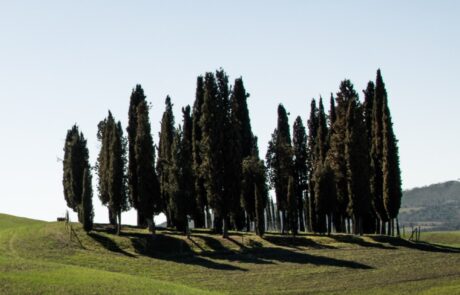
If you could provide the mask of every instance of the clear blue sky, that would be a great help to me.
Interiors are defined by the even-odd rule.
[[[107,115],[108,108],[126,126],[130,91],[138,83],[142,84],[153,107],[151,114],[152,127],[156,141],[165,95],[172,95],[177,124],[181,121],[180,107],[193,103],[197,75],[223,67],[232,79],[242,76],[247,89],[251,94],[249,104],[253,130],[259,137],[261,156],[265,155],[267,141],[276,124],[276,105],[282,102],[290,113],[290,123],[299,115],[306,121],[311,98],[337,92],[339,82],[345,78],[351,79],[360,95],[368,80],[375,79],[376,69],[380,67],[387,87],[396,135],[399,139],[400,155],[404,189],[460,178],[460,100],[458,88],[460,61],[460,1],[326,1],[242,1],[115,1],[43,1],[5,1],[0,4],[0,130],[1,137],[0,160],[0,212],[50,220],[66,211],[61,182],[62,164],[55,159],[61,156],[66,131],[76,121],[88,139],[91,163],[95,162],[98,150],[96,124]],[[101,207],[95,190],[96,222],[107,221],[107,211]],[[134,222],[134,212],[123,214],[124,222]]]

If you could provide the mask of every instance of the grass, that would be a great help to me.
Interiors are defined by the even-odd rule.
[[[343,235],[324,236],[304,235],[293,238],[271,233],[263,239],[251,234],[232,232],[229,239],[223,239],[204,230],[194,231],[190,240],[179,234],[169,231],[162,231],[153,239],[146,230],[123,226],[122,236],[110,234],[110,229],[100,224],[87,236],[78,224],[73,225],[78,238],[70,237],[63,223],[47,223],[0,214],[0,293],[15,294],[233,294],[275,294],[460,294],[460,232],[438,233],[421,233],[422,243],[413,243],[400,239],[370,235],[362,237]]]

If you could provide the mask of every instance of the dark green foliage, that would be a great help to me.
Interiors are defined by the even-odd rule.
[[[176,227],[178,231],[186,232],[188,223],[187,214],[189,213],[190,209],[188,202],[190,198],[190,191],[185,190],[185,185],[187,181],[184,174],[184,168],[182,164],[184,160],[184,155],[182,135],[182,131],[180,128],[174,133],[173,143],[171,147],[172,156],[170,164],[168,166],[170,178],[168,184],[168,193],[170,198],[169,203],[169,208]]]
[[[294,179],[296,187],[297,205],[297,214],[299,218],[299,227],[300,231],[305,231],[304,220],[304,203],[305,201],[304,196],[306,195],[308,187],[308,174],[307,159],[308,155],[307,150],[307,138],[306,131],[300,116],[298,116],[295,121],[293,125],[293,151],[294,159],[293,170]]]
[[[204,80],[202,76],[197,77],[196,95],[193,107],[192,122],[192,142],[193,164],[195,196],[197,207],[196,214],[194,215],[195,227],[200,228],[205,227],[205,209],[207,212],[207,201],[206,190],[204,186],[204,178],[201,167],[202,163],[201,141],[202,137],[201,119],[202,113],[202,107],[204,100]]]
[[[181,153],[182,153],[180,165],[182,167],[183,187],[184,192],[186,196],[185,197],[187,209],[187,214],[189,214],[195,221],[201,218],[203,213],[197,203],[197,199],[195,197],[195,174],[193,168],[192,132],[192,126],[191,109],[188,105],[184,108],[182,108],[183,120],[183,128],[181,140]]]
[[[171,208],[172,204],[170,202],[173,197],[172,197],[170,189],[172,178],[170,174],[172,162],[172,145],[173,143],[175,130],[174,125],[175,124],[171,100],[168,95],[165,100],[165,110],[162,117],[161,124],[161,130],[159,134],[159,142],[157,163],[156,168],[159,181],[162,204],[162,206],[167,218],[167,225],[169,227],[174,225],[174,220]]]
[[[349,103],[346,128],[345,149],[345,155],[347,170],[348,196],[349,196],[347,211],[348,215],[353,218],[353,234],[363,234],[363,224],[362,226],[363,217],[370,210],[369,159],[369,150],[367,145],[368,141],[362,107],[357,99],[351,99]]]
[[[116,123],[110,111],[108,117],[98,124],[98,132],[97,137],[101,144],[101,148],[97,160],[96,169],[98,176],[98,181],[99,197],[103,205],[109,208],[109,222],[114,225],[118,224],[118,231],[121,225],[121,212],[129,210],[126,168],[127,157],[126,159],[126,140],[123,136],[123,131],[120,122]]]
[[[335,182],[334,173],[328,162],[328,157],[324,163],[317,163],[315,169],[315,173],[314,177],[315,181],[315,205],[317,232],[323,233],[327,232],[329,235],[331,232],[333,215],[334,215],[336,200],[336,186]],[[327,219],[327,225],[326,222],[326,217]]]
[[[136,85],[135,89],[133,89],[130,99],[130,103],[128,115],[128,124],[127,128],[128,138],[128,150],[129,154],[128,159],[129,159],[128,168],[128,181],[129,195],[131,203],[136,210],[138,210],[138,226],[145,226],[145,217],[141,215],[143,210],[139,210],[140,205],[138,202],[139,198],[138,193],[138,188],[137,186],[139,182],[138,180],[137,171],[138,163],[136,162],[135,143],[137,135],[137,128],[138,124],[137,109],[139,105],[145,101],[146,96],[144,95],[144,91],[140,85]]]
[[[368,139],[368,146],[371,147],[372,141],[372,136],[373,110],[375,91],[375,86],[373,82],[369,81],[367,85],[367,88],[363,91],[364,95],[364,116],[366,124],[366,127]]]
[[[316,100],[313,98],[311,102],[310,112],[310,116],[307,123],[308,128],[307,151],[307,158],[308,180],[308,207],[306,208],[306,212],[308,215],[306,219],[308,224],[307,225],[307,230],[315,233],[316,229],[315,200],[314,167],[316,159],[315,158],[315,151],[316,149],[315,145],[317,136],[318,128],[318,109],[316,105]]]
[[[332,125],[329,147],[328,157],[330,158],[329,162],[330,166],[334,172],[334,177],[336,185],[336,194],[337,198],[335,220],[334,225],[337,231],[342,233],[345,229],[345,219],[350,217],[347,210],[349,198],[348,192],[347,163],[345,157],[345,145],[347,130],[347,114],[350,101],[358,101],[358,95],[349,79],[341,82],[339,90],[336,97],[337,104],[335,110],[336,117],[334,122]]]
[[[311,211],[311,217],[316,227],[316,232],[322,233],[326,232],[326,215],[333,211],[332,207],[335,205],[335,195],[329,195],[324,192],[325,190],[318,181],[322,180],[323,168],[329,146],[328,139],[328,130],[325,112],[321,97],[320,96],[318,114],[318,125],[313,152],[313,157],[314,161],[313,166],[313,176],[312,178],[314,186],[312,188],[314,191],[314,206]],[[332,199],[332,202],[328,202],[327,199]]]
[[[82,200],[81,207],[79,211],[79,218],[83,225],[83,229],[87,232],[91,231],[93,227],[93,222],[94,214],[92,202],[93,193],[92,190],[92,184],[91,169],[92,168],[88,167],[84,169],[83,175],[83,179],[82,188],[83,186],[82,195]]]
[[[272,135],[272,139],[269,143],[266,156],[267,165],[269,178],[271,186],[275,191],[278,209],[281,213],[283,222],[282,227],[282,232],[286,232],[286,211],[288,210],[287,193],[289,176],[292,176],[293,165],[292,160],[292,152],[290,132],[288,121],[287,112],[281,103],[278,107],[278,121],[277,126]]]
[[[230,169],[231,173],[227,177],[234,177],[234,179],[242,179],[242,163],[244,158],[251,156],[254,144],[247,103],[247,99],[249,95],[245,90],[242,78],[237,78],[232,93],[230,102],[231,106],[229,111],[230,113],[230,117],[229,121],[231,125],[229,132],[229,139],[227,142],[233,143],[228,147],[232,150],[226,153],[229,157]],[[231,195],[232,193],[232,219],[235,228],[241,230],[245,222],[249,231],[249,223],[245,221],[244,211],[242,209],[241,204],[243,200],[241,200],[237,197],[241,195],[241,181],[233,181]],[[246,215],[249,216],[250,214],[246,209]]]
[[[134,148],[136,168],[137,182],[136,186],[138,191],[137,198],[133,203],[137,203],[137,210],[144,219],[139,221],[143,224],[153,220],[153,215],[160,213],[162,209],[160,195],[159,185],[154,166],[155,155],[148,112],[148,104],[144,101],[137,106],[137,123],[135,143]]]
[[[376,79],[372,113],[372,134],[371,157],[371,187],[372,203],[374,210],[380,221],[381,225],[380,233],[385,234],[384,223],[388,221],[387,213],[384,206],[383,197],[383,135],[383,101],[387,94],[380,70],[378,70]]]
[[[67,133],[64,149],[63,172],[63,178],[64,196],[68,207],[74,210],[75,212],[79,212],[81,202],[82,202],[84,174],[84,170],[89,168],[89,154],[86,141],[83,134],[79,131],[77,125],[74,125]]]
[[[206,73],[204,85],[204,99],[200,121],[202,136],[200,149],[202,162],[200,169],[205,182],[206,193],[209,205],[213,210],[215,218],[214,222],[216,231],[220,232],[218,219],[223,220],[224,230],[223,235],[227,236],[226,227],[228,223],[229,205],[228,194],[224,192],[225,178],[226,155],[224,153],[226,148],[224,146],[229,144],[225,141],[225,136],[223,131],[226,124],[226,113],[225,88],[222,84],[219,89],[215,77],[213,73]]]
[[[389,220],[397,218],[401,204],[402,193],[401,186],[401,173],[399,163],[399,156],[397,142],[393,129],[393,125],[390,112],[388,106],[387,96],[384,96],[383,101],[383,157],[382,161],[383,175],[383,196],[384,204]]]

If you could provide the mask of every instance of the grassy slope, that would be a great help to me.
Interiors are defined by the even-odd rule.
[[[371,292],[377,294],[460,294],[460,249],[451,248],[460,244],[460,232],[445,235],[422,233],[422,240],[438,243],[445,246],[435,246],[428,244],[414,244],[400,240],[375,236],[355,237],[336,235],[331,237],[301,236],[294,240],[294,246],[287,246],[293,240],[271,233],[263,240],[253,235],[232,234],[230,240],[225,240],[202,231],[194,232],[191,241],[170,232],[163,232],[153,241],[145,231],[126,227],[122,236],[109,235],[102,226],[90,235],[83,233],[78,225],[74,225],[80,242],[73,238],[71,242],[63,223],[45,223],[0,214],[0,293],[108,294],[112,293],[153,294],[160,293],[187,294],[213,292],[220,293],[283,293],[294,294],[298,293],[367,294]]]

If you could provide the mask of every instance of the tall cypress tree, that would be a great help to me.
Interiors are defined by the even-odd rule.
[[[227,237],[229,209],[228,202],[228,194],[224,192],[226,157],[224,154],[225,147],[228,143],[224,142],[225,136],[223,132],[225,125],[226,110],[225,103],[221,98],[225,96],[222,92],[223,88],[219,90],[214,73],[206,73],[204,85],[204,99],[200,121],[202,130],[201,149],[201,154],[202,163],[201,168],[205,181],[205,185],[209,206],[213,209],[214,217],[214,228],[216,232],[222,232],[224,237]],[[223,231],[221,226],[223,221]]]
[[[393,125],[386,95],[383,98],[383,126],[382,130],[383,140],[383,157],[382,161],[383,175],[383,199],[386,212],[390,221],[390,234],[394,236],[394,219],[396,219],[397,230],[397,234],[399,237],[399,228],[397,219],[401,203],[402,194],[401,185],[401,173],[399,163],[399,156],[397,142],[393,129]]]
[[[109,219],[110,223],[117,226],[117,232],[118,234],[121,226],[121,212],[129,210],[129,205],[127,192],[126,157],[126,141],[123,135],[123,131],[120,122],[116,123],[110,111],[108,117],[98,124],[98,139],[101,143],[101,148],[98,157],[96,166],[98,175],[98,181],[99,197],[103,205],[107,206],[109,210]]]
[[[140,206],[138,202],[139,198],[138,193],[138,188],[137,186],[139,182],[138,178],[137,171],[138,164],[136,160],[135,146],[135,142],[137,135],[137,128],[138,124],[137,109],[141,103],[145,102],[146,96],[144,95],[144,91],[140,85],[136,85],[135,89],[132,90],[128,115],[128,127],[127,125],[128,141],[129,162],[128,167],[128,180],[129,194],[130,200],[133,206],[137,211],[137,220],[138,226],[146,227],[145,216],[141,215],[144,210],[139,210]]]
[[[116,216],[117,222],[117,234],[120,234],[121,226],[121,213],[130,209],[129,205],[126,168],[127,160],[126,140],[123,134],[122,124],[119,120],[117,124],[113,124],[111,133],[112,135],[110,143],[110,153],[108,169],[109,179],[108,183],[110,200],[109,203],[110,211]]]
[[[272,139],[269,143],[266,158],[270,182],[275,191],[277,202],[277,207],[282,217],[282,233],[289,229],[285,228],[289,225],[286,214],[289,209],[287,197],[288,181],[290,176],[292,176],[292,151],[290,131],[287,113],[283,105],[281,103],[278,107],[278,120],[277,127],[272,135]]]
[[[298,218],[297,214],[298,212],[296,190],[297,192],[296,183],[294,182],[294,178],[292,174],[288,178],[287,199],[288,208],[287,213],[287,220],[289,224],[288,227],[292,235],[296,235],[298,232],[298,221],[297,223]]]
[[[230,101],[231,106],[230,107],[231,141],[232,143],[230,147],[233,151],[228,155],[232,156],[230,160],[232,164],[231,170],[234,175],[230,175],[230,177],[235,177],[235,179],[240,179],[240,181],[233,181],[233,196],[240,196],[241,192],[242,164],[244,158],[251,156],[251,152],[253,145],[253,136],[250,121],[247,103],[247,99],[250,95],[246,92],[242,78],[236,78]],[[244,213],[241,209],[241,201],[239,197],[234,197],[232,203],[233,204],[232,217],[235,227],[240,230],[244,222]],[[249,230],[249,218],[246,221],[247,230]],[[251,213],[245,212],[248,217]]]
[[[137,182],[136,186],[138,191],[137,198],[133,203],[137,203],[138,216],[142,216],[145,220],[141,220],[140,224],[149,224],[154,231],[153,215],[158,214],[162,211],[160,191],[158,179],[155,170],[155,154],[148,112],[148,104],[144,101],[138,105],[136,118],[137,118],[136,136],[134,148],[136,168]]]
[[[315,197],[315,191],[314,176],[315,154],[316,147],[315,146],[317,134],[318,126],[318,109],[316,105],[316,100],[313,98],[311,102],[310,111],[310,116],[307,123],[308,128],[307,149],[307,158],[308,180],[308,199],[306,211],[308,215],[307,219],[307,230],[310,232],[316,232]]]
[[[336,98],[337,104],[335,110],[336,117],[334,123],[333,123],[331,132],[328,157],[330,157],[330,163],[331,167],[334,172],[334,178],[336,183],[337,205],[336,204],[337,211],[334,220],[334,225],[337,232],[341,232],[345,231],[345,221],[350,217],[347,210],[349,198],[348,192],[347,169],[347,163],[345,157],[345,145],[348,107],[351,100],[357,100],[358,96],[350,80],[345,80],[341,82]]]
[[[313,159],[314,159],[313,166],[314,200],[315,204],[314,208],[311,212],[317,232],[323,233],[327,231],[326,222],[326,215],[331,212],[329,206],[333,206],[333,202],[327,202],[328,195],[324,193],[324,191],[321,186],[323,184],[319,182],[325,173],[324,162],[325,162],[328,149],[328,133],[327,122],[323,104],[321,96],[320,98],[318,112],[318,128],[316,134]]]
[[[77,124],[67,131],[64,149],[63,172],[63,178],[64,196],[68,207],[74,210],[73,211],[78,213],[79,221],[82,222],[80,211],[81,207],[83,193],[84,173],[85,169],[89,169],[89,153],[87,147],[87,143],[83,133],[79,132]]]
[[[375,212],[379,220],[380,230],[380,234],[385,234],[385,225],[388,220],[387,212],[386,212],[383,199],[383,165],[382,161],[383,157],[383,105],[384,97],[387,95],[384,83],[379,69],[377,73],[374,96],[372,114],[372,134],[371,157],[371,186],[372,204]]]
[[[202,131],[201,125],[202,107],[204,100],[204,80],[202,76],[197,77],[197,83],[195,100],[193,105],[192,122],[192,142],[193,164],[195,196],[197,207],[197,211],[194,217],[195,227],[200,228],[205,227],[205,221],[209,218],[207,213],[205,217],[205,212],[208,212],[206,190],[204,185],[205,181],[202,170],[202,153],[201,149]]]
[[[169,174],[171,170],[170,168],[172,161],[172,147],[175,130],[174,126],[175,122],[173,113],[171,100],[168,95],[165,100],[165,110],[162,117],[161,124],[161,130],[159,134],[159,142],[158,155],[156,169],[159,180],[161,197],[163,209],[167,218],[167,226],[169,227],[174,226],[174,221],[170,202],[172,198],[171,193],[169,189],[172,176]]]
[[[183,130],[181,140],[181,146],[182,158],[181,162],[183,182],[183,188],[186,202],[187,212],[194,220],[196,225],[196,220],[200,219],[203,213],[197,203],[197,199],[195,197],[195,176],[193,168],[192,131],[192,126],[191,109],[189,105],[182,109],[183,121]]]
[[[297,213],[299,220],[299,227],[300,231],[305,231],[304,218],[304,197],[306,193],[308,188],[308,184],[307,149],[307,138],[306,131],[300,116],[298,116],[295,121],[293,125],[293,138],[294,170],[293,174],[295,179],[297,202]]]
[[[347,214],[352,217],[353,223],[353,234],[363,234],[363,217],[370,211],[369,160],[369,151],[367,145],[367,140],[366,127],[362,107],[356,98],[349,101],[346,126],[345,149],[345,155],[347,170],[348,199]]]

